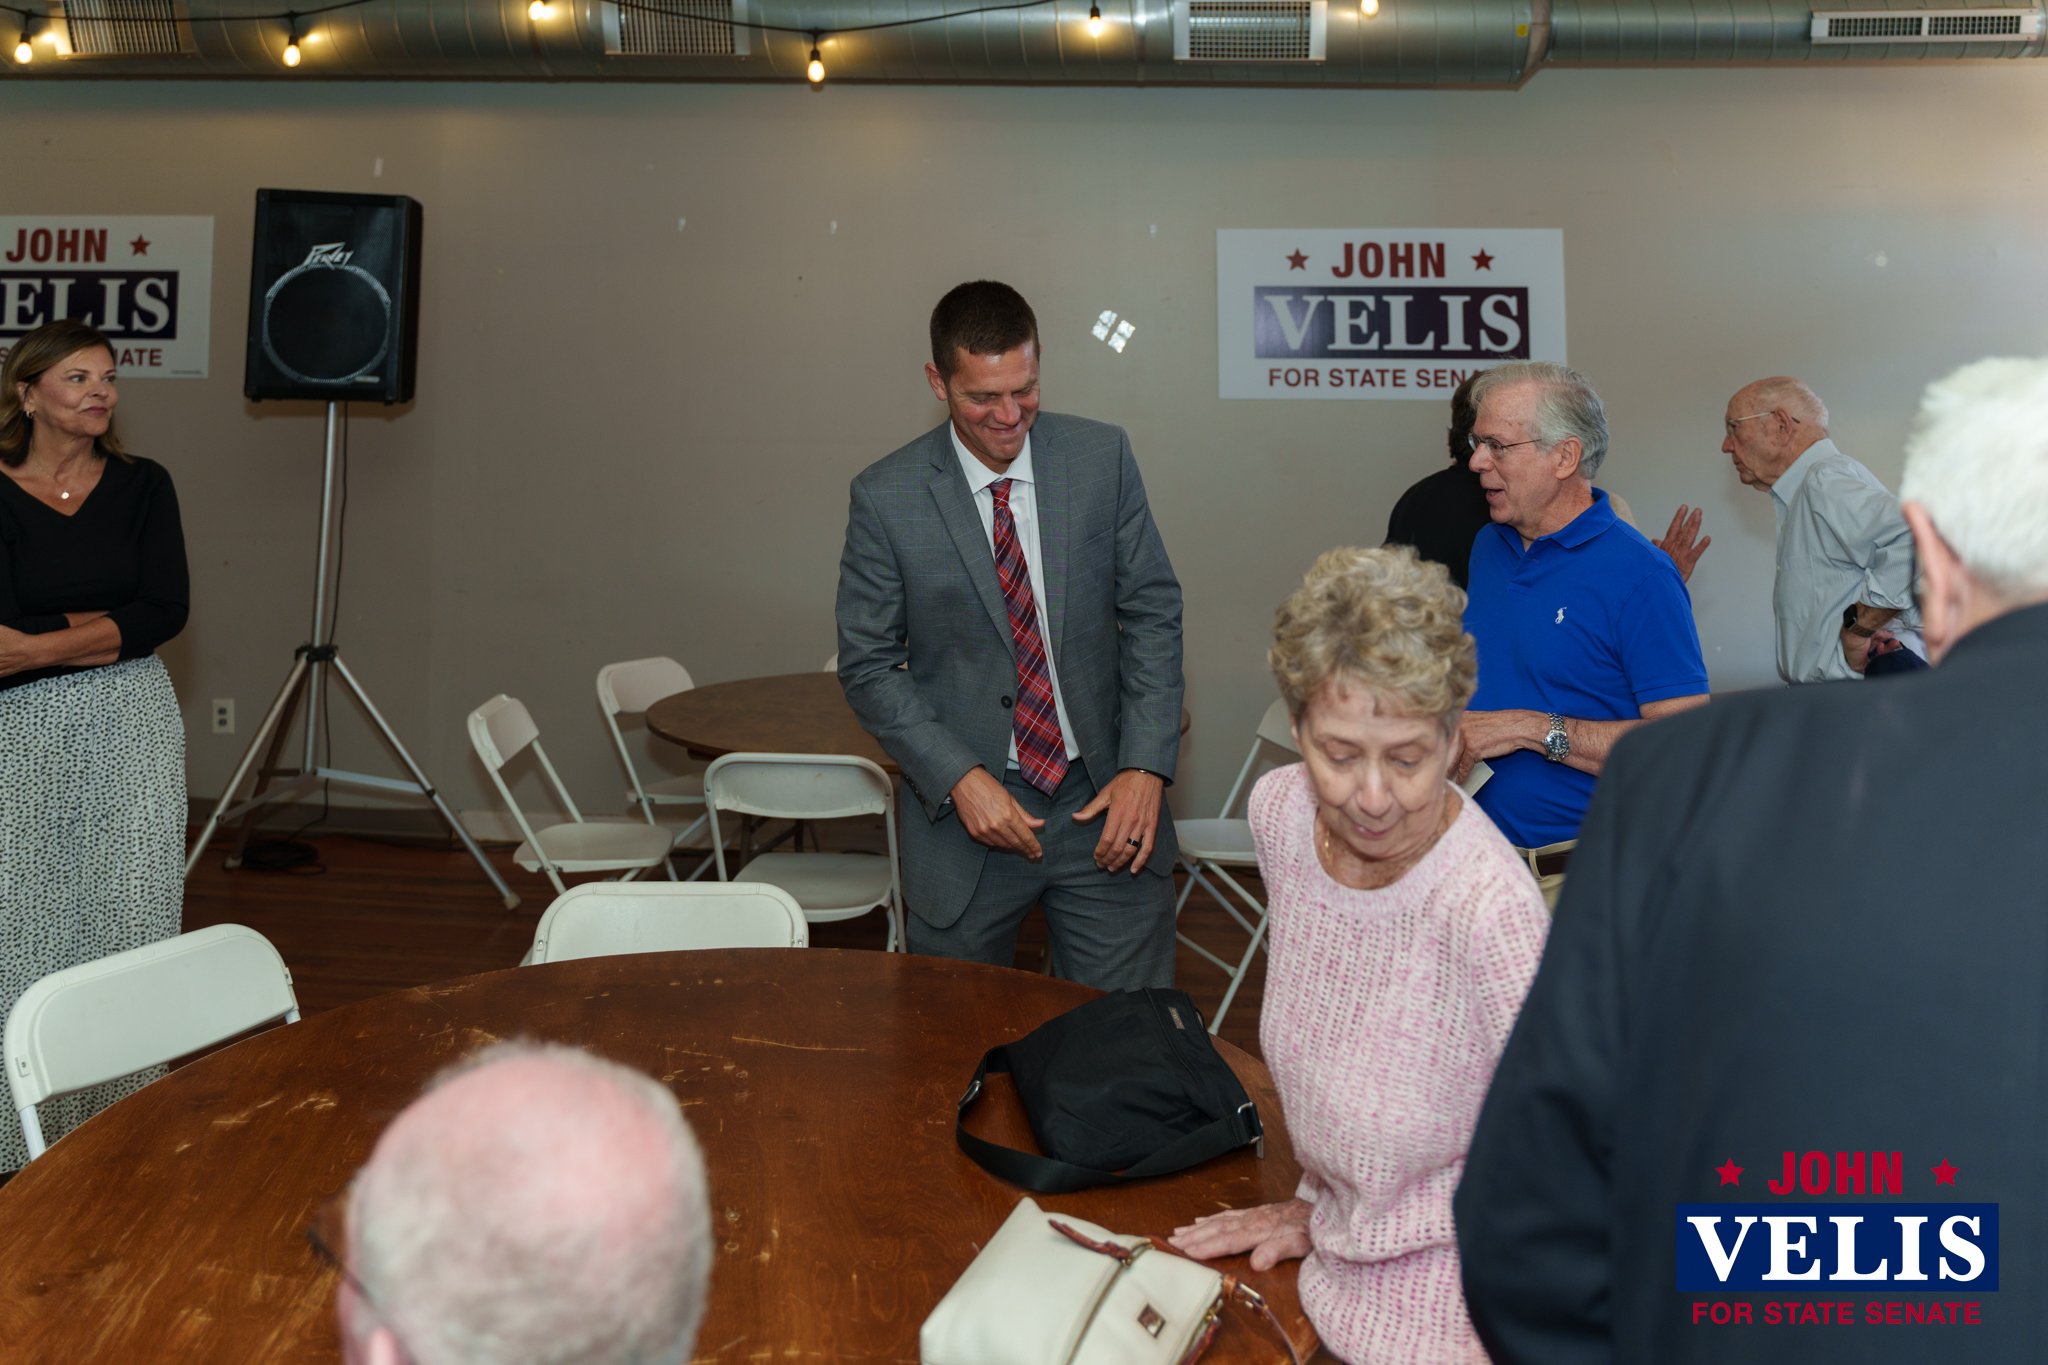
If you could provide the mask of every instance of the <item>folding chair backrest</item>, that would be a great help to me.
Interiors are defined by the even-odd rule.
[[[502,776],[503,766],[530,746],[555,796],[571,819],[579,823],[584,819],[539,742],[537,728],[523,703],[501,693],[471,712],[467,724],[472,744],[484,764],[508,811],[513,815],[526,842],[545,860],[533,827]]]
[[[522,702],[500,693],[475,709],[468,718],[468,728],[474,747],[487,766],[496,772],[538,738],[537,728]]]
[[[808,925],[800,906],[784,889],[763,883],[591,883],[572,888],[551,905],[540,921],[529,960],[533,964],[597,956],[694,949],[808,946]]]
[[[1292,722],[1284,699],[1277,699],[1269,706],[1257,729],[1257,736],[1260,741],[1277,746],[1291,753],[1299,753],[1292,732]]]
[[[671,658],[659,656],[650,658],[605,665],[597,675],[598,697],[607,716],[643,714],[655,701],[694,688],[693,680],[685,667]]]
[[[1220,818],[1231,819],[1239,808],[1241,796],[1248,796],[1250,784],[1255,775],[1263,770],[1259,765],[1263,746],[1271,745],[1295,754],[1299,752],[1293,739],[1291,719],[1284,699],[1276,699],[1267,709],[1258,727],[1247,755],[1219,813]]]
[[[41,1100],[105,1082],[200,1050],[272,1019],[297,1020],[299,1012],[289,972],[275,948],[261,934],[240,925],[217,925],[50,974],[30,985],[7,1015],[4,1039],[5,1063],[17,1110],[30,1109]],[[31,1148],[41,1148],[39,1132]]]
[[[751,815],[798,820],[825,820],[869,814],[889,814],[893,806],[893,790],[889,778],[876,764],[862,757],[839,755],[742,753],[724,756],[712,763],[703,776],[706,799],[714,808]]]

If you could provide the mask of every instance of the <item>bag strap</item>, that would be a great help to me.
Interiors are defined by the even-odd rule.
[[[1235,1111],[1173,1141],[1121,1173],[1098,1170],[998,1145],[969,1133],[964,1122],[968,1111],[983,1093],[987,1073],[1010,1071],[1006,1044],[986,1051],[968,1088],[957,1105],[956,1142],[961,1150],[989,1173],[1027,1189],[1043,1193],[1066,1193],[1103,1185],[1121,1184],[1175,1172],[1247,1145],[1256,1145],[1263,1157],[1263,1129],[1255,1106],[1248,1102]]]
[[[1301,1365],[1299,1354],[1263,1295],[1232,1275],[1221,1275],[1224,1299],[1234,1299],[1259,1313],[1282,1343],[1293,1365]],[[1057,1219],[1048,1219],[1048,1226],[1083,1247],[1116,1260],[1127,1268],[1145,1246],[1134,1249],[1112,1241],[1099,1241],[1089,1238],[1068,1224]],[[1204,1353],[1216,1334],[1220,1318],[1220,1311],[1190,1350],[1182,1365],[1195,1360]],[[1145,1238],[1150,1249],[1160,1254],[1190,1259],[1150,1238]]]
[[[1301,1359],[1296,1348],[1262,1294],[1230,1275],[1224,1275],[1224,1281],[1227,1297],[1232,1298],[1256,1311],[1280,1340],[1292,1365],[1302,1365]]]

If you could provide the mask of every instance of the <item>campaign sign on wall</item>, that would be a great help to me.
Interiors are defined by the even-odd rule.
[[[117,367],[123,378],[206,378],[208,370],[213,218],[197,216],[0,216],[0,356],[25,334],[50,321],[74,318],[96,325],[115,344]]]
[[[1557,229],[1364,229],[1219,229],[1217,236],[1219,395],[1224,398],[1443,399],[1472,372],[1512,360],[1566,360],[1562,231]]]

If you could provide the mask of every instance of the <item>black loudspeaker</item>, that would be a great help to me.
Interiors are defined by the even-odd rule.
[[[411,401],[415,385],[422,205],[408,197],[261,189],[257,190],[244,392],[249,399],[377,400],[386,403]]]

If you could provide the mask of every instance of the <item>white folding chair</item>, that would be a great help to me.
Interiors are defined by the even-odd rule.
[[[243,926],[224,923],[46,975],[30,985],[13,1006],[4,1025],[4,1054],[8,1080],[31,1160],[46,1149],[35,1107],[40,1101],[106,1082],[198,1051],[270,1020],[298,1021],[299,1012],[288,969],[266,937]]]
[[[1241,957],[1234,964],[1179,931],[1178,940],[1227,973],[1230,983],[1208,1026],[1212,1034],[1219,1030],[1257,952],[1263,947],[1267,926],[1266,907],[1231,872],[1256,868],[1257,862],[1249,822],[1233,813],[1240,809],[1240,797],[1247,797],[1267,745],[1298,755],[1285,702],[1278,699],[1269,706],[1256,731],[1254,741],[1216,819],[1175,820],[1174,828],[1180,849],[1180,860],[1189,875],[1176,904],[1176,920],[1198,883],[1251,937]]]
[[[713,813],[713,845],[720,881],[771,883],[791,893],[812,924],[853,918],[878,908],[888,917],[888,950],[899,950],[903,942],[893,784],[877,764],[860,757],[835,755],[740,753],[715,760],[704,773],[706,799]],[[883,815],[887,838],[887,858],[858,853],[798,852],[762,853],[729,876],[717,813],[725,811],[754,816],[811,822],[875,814]]]
[[[514,860],[523,870],[545,872],[558,893],[567,890],[562,873],[619,872],[625,881],[665,861],[674,837],[669,829],[636,821],[604,822],[587,820],[577,808],[538,741],[537,729],[523,704],[501,693],[473,711],[467,719],[469,738],[524,839],[514,853]],[[536,830],[513,796],[501,773],[505,764],[530,747],[569,820]]]
[[[697,819],[674,836],[678,847],[699,836],[707,822],[701,776],[690,773],[644,783],[632,759],[619,724],[619,716],[643,715],[657,700],[694,688],[692,677],[679,662],[664,656],[607,664],[597,673],[596,690],[606,725],[632,785],[627,797],[650,825],[659,824],[656,807],[681,807],[680,815],[697,814]],[[685,880],[695,881],[713,867],[713,859],[707,854]],[[675,877],[672,865],[668,876]]]
[[[808,923],[793,896],[778,887],[758,882],[677,884],[646,882],[632,884],[598,883],[579,885],[555,900],[542,917],[524,965],[598,956],[710,948],[803,947],[809,945]]]

